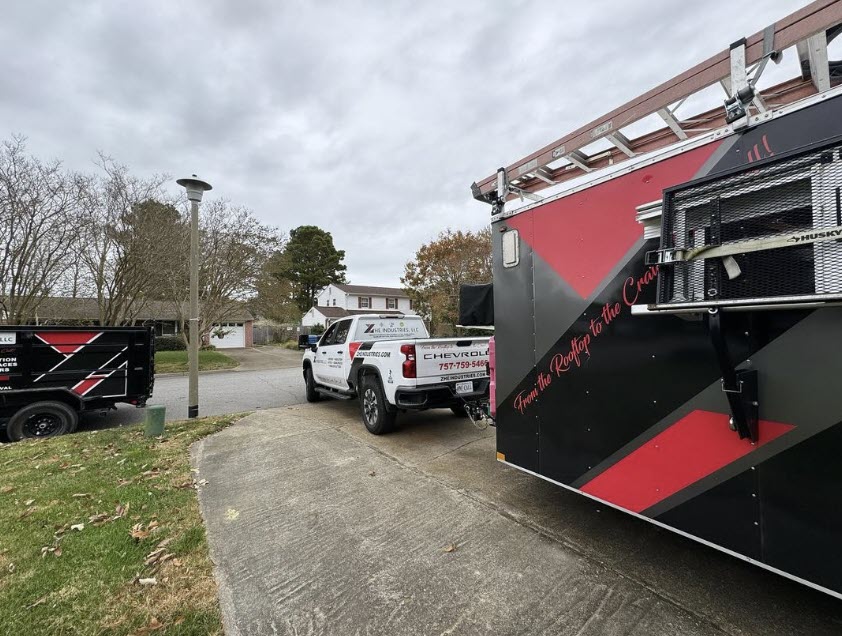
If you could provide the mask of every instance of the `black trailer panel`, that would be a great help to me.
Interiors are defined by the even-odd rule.
[[[757,167],[839,141],[842,95],[816,101],[736,134],[713,135],[704,143],[687,143],[671,152],[537,205],[497,216],[493,223],[497,441],[498,459],[568,488],[831,593],[842,597],[842,559],[836,546],[842,533],[842,513],[835,503],[842,480],[842,354],[842,307],[825,304],[746,307],[711,315],[705,307],[689,313],[659,311],[657,286],[662,267],[647,264],[646,255],[662,246],[657,236],[646,235],[635,214],[684,184]],[[753,436],[731,428],[736,400],[723,389],[723,358],[718,347],[724,348],[748,395],[751,376],[758,388],[746,407],[755,411]],[[809,168],[812,189],[828,187],[811,177],[842,160],[838,144],[818,168]],[[818,223],[828,210],[818,208],[814,201],[793,223]],[[805,276],[797,260],[779,271],[781,276]],[[824,269],[838,286],[842,262]],[[752,259],[744,259],[744,276],[751,276]],[[802,250],[809,259],[821,250]],[[822,251],[836,255],[837,246]]]
[[[142,406],[151,395],[154,382],[154,333],[149,327],[0,326],[0,417],[9,417],[20,407],[38,400],[58,400],[72,406],[76,411],[105,408],[121,402]]]

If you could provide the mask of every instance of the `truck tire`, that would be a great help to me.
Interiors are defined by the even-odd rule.
[[[312,368],[308,366],[304,369],[306,401],[312,403],[320,401],[320,394],[316,391],[314,378],[313,377]]]
[[[366,375],[362,378],[360,394],[360,401],[362,420],[368,431],[375,435],[379,435],[390,432],[394,427],[396,415],[396,410],[387,403],[379,379],[374,375]]]
[[[44,401],[30,404],[18,410],[10,419],[6,427],[6,431],[10,441],[17,441],[27,438],[34,438],[38,439],[57,436],[74,431],[78,424],[78,413],[65,403],[54,401]]]

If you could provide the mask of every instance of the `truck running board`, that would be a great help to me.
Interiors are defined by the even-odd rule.
[[[350,400],[354,399],[355,395],[350,393],[342,392],[336,389],[331,389],[317,386],[315,389],[319,394],[327,396],[335,399],[346,400]]]

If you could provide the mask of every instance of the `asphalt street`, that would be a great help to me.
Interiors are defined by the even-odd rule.
[[[295,368],[220,371],[200,374],[200,397],[199,410],[200,416],[252,411],[301,403],[305,401],[304,384],[300,370]],[[187,415],[188,376],[180,375],[157,376],[150,405],[165,405],[167,421],[186,419]],[[116,411],[108,411],[102,414],[90,413],[84,416],[80,425],[80,430],[118,426],[142,422],[145,416],[145,410],[121,404]]]

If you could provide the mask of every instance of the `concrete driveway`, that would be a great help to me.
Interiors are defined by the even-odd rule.
[[[257,346],[250,348],[223,349],[219,351],[239,361],[239,366],[234,370],[239,371],[264,370],[294,368],[301,368],[303,351],[286,349],[278,346]]]
[[[493,430],[477,431],[470,423],[441,411],[408,415],[395,433],[378,438],[367,433],[359,421],[356,403],[330,402],[263,411],[193,446],[193,463],[208,482],[199,492],[219,584],[226,634],[574,634],[578,635],[633,634],[837,634],[842,632],[842,604],[831,598],[495,462]]]

